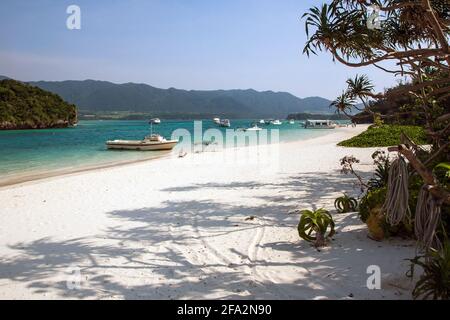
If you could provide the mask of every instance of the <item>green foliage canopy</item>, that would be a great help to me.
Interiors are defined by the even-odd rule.
[[[0,129],[27,129],[34,128],[65,127],[74,124],[77,120],[76,105],[69,104],[57,95],[33,86],[17,81],[16,80],[0,80]]]

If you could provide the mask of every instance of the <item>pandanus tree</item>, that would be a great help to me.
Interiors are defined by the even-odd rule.
[[[303,52],[309,56],[323,50],[330,53],[333,59],[349,67],[361,67],[372,66],[395,76],[400,76],[408,79],[405,83],[383,93],[375,94],[368,78],[359,76],[347,81],[347,95],[362,100],[365,111],[372,114],[370,99],[386,100],[404,97],[415,102],[410,116],[420,116],[432,146],[431,151],[425,151],[414,143],[408,136],[403,135],[401,144],[388,150],[398,152],[399,157],[390,164],[388,176],[386,198],[382,208],[388,223],[395,226],[406,218],[409,210],[409,178],[417,175],[421,178],[423,185],[418,195],[414,217],[414,232],[422,248],[427,253],[425,262],[412,261],[423,267],[424,271],[413,293],[415,297],[421,296],[448,299],[450,290],[449,269],[448,219],[446,224],[441,222],[442,207],[450,205],[450,186],[438,178],[433,169],[440,161],[450,162],[450,4],[448,0],[333,0],[328,4],[312,8],[304,15],[306,27],[307,41]],[[383,14],[383,21],[379,23],[373,19],[379,12]],[[441,236],[437,237],[437,229],[443,229]]]
[[[374,113],[370,108],[370,104],[369,99],[374,98],[381,97],[374,93],[374,86],[369,78],[365,75],[356,75],[355,78],[350,78],[346,80],[347,85],[347,89],[332,102],[330,106],[335,107],[336,109],[336,113],[343,113],[351,118],[352,116],[343,111],[349,111],[354,108],[360,111],[365,111],[373,115]],[[356,105],[357,99],[362,104],[364,108],[363,110]]]
[[[413,97],[424,118],[425,128],[432,144],[431,153],[418,152],[418,147],[406,136],[402,136],[403,143],[390,151],[396,151],[409,160],[411,172],[420,175],[434,205],[450,204],[450,192],[438,182],[432,171],[434,165],[449,153],[450,117],[449,99],[450,95],[450,19],[448,1],[430,0],[333,0],[331,3],[309,9],[304,15],[306,31],[308,38],[303,51],[308,56],[322,51],[330,53],[333,59],[349,67],[360,67],[373,66],[393,75],[408,78],[406,83],[384,93],[373,93],[373,86],[365,75],[347,81],[349,95],[364,101],[365,109],[370,110],[371,104],[366,102],[368,98],[381,99],[399,95],[409,95]],[[373,25],[372,12],[373,8],[383,14],[383,22],[379,25]]]
[[[374,113],[370,110],[370,106],[367,99],[377,97],[374,93],[374,86],[369,78],[365,75],[356,75],[354,79],[350,78],[346,81],[348,87],[347,89],[348,95],[354,99],[359,99],[364,106],[364,110],[370,113]]]
[[[346,115],[348,117],[350,117],[349,112],[355,107],[354,104],[355,102],[348,93],[344,91],[344,92],[333,101],[331,102],[330,107],[335,107],[337,115],[342,113]]]

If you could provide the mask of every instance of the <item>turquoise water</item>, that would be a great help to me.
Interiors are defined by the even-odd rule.
[[[0,131],[0,179],[7,179],[19,175],[33,174],[62,169],[75,169],[89,166],[102,165],[123,161],[129,161],[155,158],[167,154],[167,152],[152,152],[118,151],[106,150],[105,141],[115,139],[141,139],[150,133],[150,127],[146,121],[108,121],[80,121],[77,127],[61,129],[29,130]],[[322,130],[302,129],[298,121],[293,125],[285,122],[280,126],[264,126],[265,129],[279,129],[280,141],[290,141],[314,137],[330,133],[330,130]],[[192,133],[194,128],[193,121],[187,121],[163,120],[161,124],[153,126],[153,130],[169,139],[175,129],[185,129]],[[231,120],[231,129],[251,126],[252,120]],[[213,122],[208,120],[202,122],[203,132],[210,128],[218,128]],[[225,128],[219,128],[223,133]]]

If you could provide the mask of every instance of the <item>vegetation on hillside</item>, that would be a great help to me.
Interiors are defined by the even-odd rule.
[[[399,145],[401,142],[401,137],[402,133],[407,135],[412,140],[416,143],[421,145],[427,143],[427,137],[425,131],[422,127],[418,126],[394,125],[384,125],[380,126],[370,126],[367,130],[356,136],[341,142],[337,145],[347,147],[385,147]]]
[[[59,127],[66,127],[74,124],[77,120],[76,106],[67,103],[57,95],[27,84],[18,81],[6,79],[8,80],[0,80],[0,129],[29,129]]]
[[[293,119],[294,120],[305,120],[309,119],[322,120],[350,120],[348,119],[350,118],[345,115],[337,114],[322,114],[302,113],[295,113],[287,115],[287,119],[289,120]]]
[[[31,84],[59,95],[68,102],[76,104],[80,110],[89,113],[126,111],[132,113],[144,113],[159,117],[182,118],[196,118],[200,115],[211,115],[208,117],[245,118],[265,118],[274,117],[279,118],[284,117],[289,113],[300,112],[323,113],[331,113],[329,107],[330,100],[318,97],[299,98],[287,92],[257,91],[252,89],[242,90],[184,90],[172,88],[164,89],[153,87],[149,85],[133,83],[119,84],[103,81],[86,80],[84,81],[72,81],[52,82],[46,81],[32,82]]]

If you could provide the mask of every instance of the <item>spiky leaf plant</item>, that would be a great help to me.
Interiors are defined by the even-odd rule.
[[[357,201],[355,198],[351,197],[344,193],[344,195],[340,197],[339,197],[335,200],[334,205],[336,209],[339,213],[343,213],[352,212],[356,211],[357,207]]]
[[[419,256],[409,260],[411,261],[411,269],[407,276],[413,277],[414,273],[414,267],[417,265],[423,269],[423,274],[421,275],[412,292],[414,299],[439,299],[446,300],[450,299],[450,243],[448,239],[441,250],[431,249],[429,253],[425,256]]]
[[[298,233],[301,238],[309,242],[314,242],[315,247],[320,247],[326,245],[326,239],[332,237],[335,233],[335,224],[331,215],[327,210],[322,208],[314,211],[308,210],[303,210],[300,212],[301,216],[300,221],[298,225]]]

